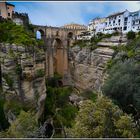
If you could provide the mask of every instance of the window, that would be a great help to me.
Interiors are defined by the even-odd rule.
[[[129,18],[125,17],[124,21],[127,21],[128,19]]]
[[[123,29],[123,30],[127,30],[127,29],[126,25]]]
[[[117,21],[120,22],[120,19]]]
[[[8,13],[8,16],[10,16],[10,13]]]

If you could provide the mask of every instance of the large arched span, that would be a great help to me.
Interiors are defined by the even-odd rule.
[[[54,41],[53,46],[54,51],[53,52],[54,62],[53,60],[54,64],[54,72],[59,74],[63,76],[64,72],[65,63],[64,62],[68,60],[65,60],[65,54],[63,46],[63,42],[59,39],[57,37]]]
[[[56,72],[62,75],[62,77],[65,77],[67,75],[68,71],[68,55],[69,47],[70,45],[71,47],[76,39],[77,34],[81,33],[80,32],[85,30],[86,29],[80,30],[82,29],[70,29],[63,27],[57,28],[59,27],[45,26],[35,25],[34,31],[35,33],[38,31],[40,35],[39,39],[43,39],[44,42],[45,58],[46,59],[45,64],[46,76],[51,77],[53,77],[54,73],[55,72]]]

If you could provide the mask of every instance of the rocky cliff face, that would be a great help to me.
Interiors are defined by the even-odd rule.
[[[92,51],[90,49],[86,48],[79,49],[81,48],[77,46],[70,49],[69,56],[69,64],[70,72],[73,84],[74,84],[74,86],[82,90],[86,90],[86,89],[90,90],[94,90],[98,92],[100,92],[102,85],[106,76],[105,67],[109,59],[110,60],[112,57],[114,52],[113,50],[106,47],[100,47]]]
[[[40,49],[36,49],[28,47],[19,46],[6,44],[0,44],[1,68],[0,76],[1,74],[0,80],[1,86],[3,93],[5,96],[7,101],[13,99],[17,98],[22,102],[26,104],[30,104],[33,108],[37,110],[38,116],[38,118],[41,114],[43,110],[43,104],[46,97],[45,73],[45,64],[44,66],[45,60],[45,56],[42,50]]]
[[[97,43],[98,46],[109,47],[115,46],[116,47],[120,45],[126,45],[127,43],[127,39],[126,35],[120,35],[116,36],[113,36],[109,38],[105,38],[101,40],[101,41]]]

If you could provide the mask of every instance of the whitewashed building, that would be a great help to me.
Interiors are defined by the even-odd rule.
[[[107,19],[106,22],[106,26],[103,33],[112,33],[116,31],[120,31],[120,33],[123,29],[124,17],[124,13],[128,11],[124,11],[122,12],[115,13],[111,15],[110,15],[105,19]]]
[[[101,32],[102,32],[105,27],[105,24],[106,18],[96,18],[92,20],[89,22],[88,29],[88,31],[90,31],[92,36],[94,36],[96,33]]]
[[[133,12],[130,13],[132,24],[132,30],[136,32],[140,31],[140,9],[139,11]]]
[[[129,10],[124,10],[126,11],[115,13],[110,15],[105,18],[96,18],[90,21],[88,27],[88,31],[92,32],[91,33],[91,36],[93,36],[98,33],[100,32],[105,34],[109,33],[109,34],[118,31],[116,32],[126,33],[130,31],[132,31],[136,32],[140,31],[140,9],[139,11],[131,12],[127,11]]]

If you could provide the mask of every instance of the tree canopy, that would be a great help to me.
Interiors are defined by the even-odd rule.
[[[88,100],[84,101],[80,108],[80,109],[77,116],[76,117],[75,122],[72,128],[68,130],[68,133],[69,137],[82,138],[102,138],[106,137],[111,138],[124,138],[135,137],[136,131],[136,129],[133,123],[133,119],[128,115],[124,113],[119,108],[119,107],[113,104],[112,101],[105,97],[104,97],[97,99],[97,102],[93,103],[92,101]]]
[[[17,118],[11,125],[7,131],[3,132],[0,133],[0,137],[13,138],[26,138],[31,136],[29,135],[32,135],[37,129],[37,122],[36,117],[33,113],[29,112],[27,112],[21,111],[20,115]]]

